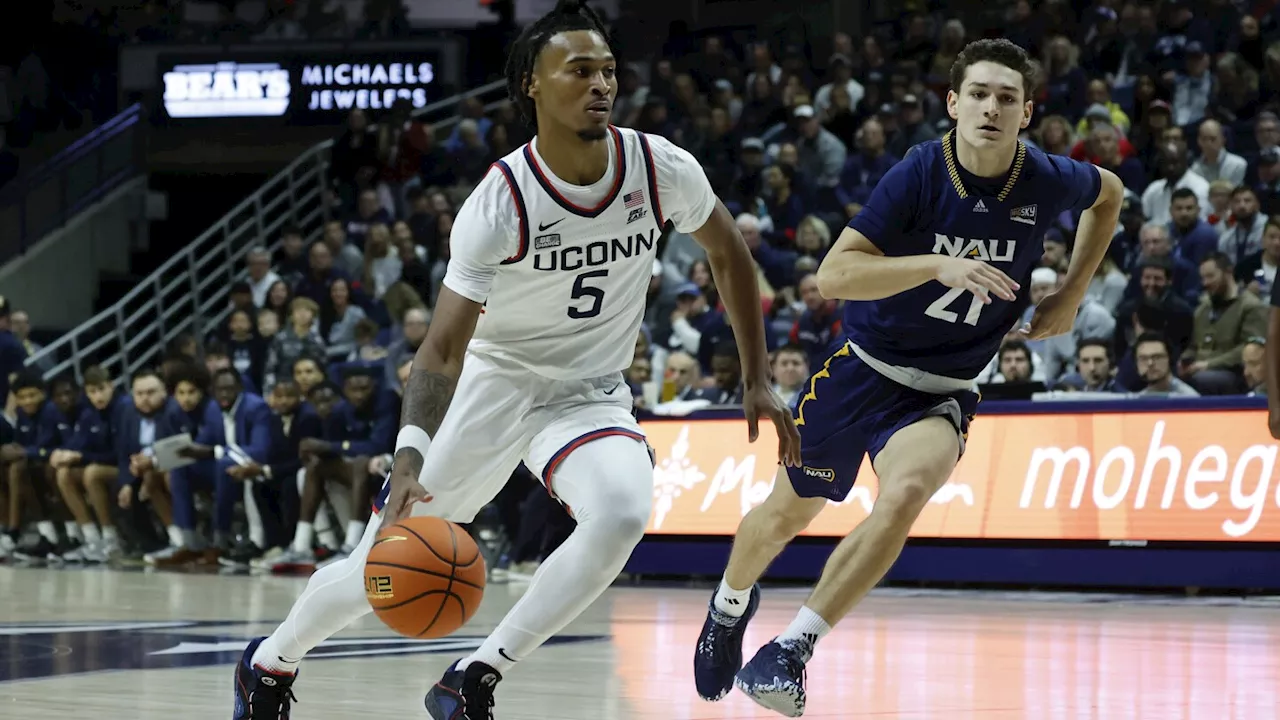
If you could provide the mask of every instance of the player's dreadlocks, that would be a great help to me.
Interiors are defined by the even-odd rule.
[[[559,0],[554,10],[525,28],[513,45],[506,64],[507,89],[509,96],[529,126],[536,132],[537,124],[534,102],[526,93],[526,85],[533,72],[536,61],[541,51],[549,39],[560,32],[586,30],[599,32],[606,42],[610,41],[608,30],[596,11],[587,6],[585,0]]]

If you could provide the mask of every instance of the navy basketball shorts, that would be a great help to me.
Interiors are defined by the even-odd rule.
[[[967,435],[969,424],[977,409],[979,394],[971,390],[942,395],[919,391],[890,380],[869,366],[852,351],[852,345],[846,341],[809,379],[796,401],[793,412],[801,440],[802,467],[786,467],[793,487],[799,497],[824,497],[838,502],[844,499],[853,487],[864,457],[869,455],[873,461],[896,431],[928,417],[941,416],[951,421],[962,438]]]

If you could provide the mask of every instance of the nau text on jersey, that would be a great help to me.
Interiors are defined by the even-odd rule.
[[[540,271],[576,271],[586,267],[593,267],[610,264],[623,259],[641,255],[653,249],[656,231],[652,229],[646,234],[636,234],[620,239],[616,238],[609,241],[596,241],[583,246],[570,246],[538,253],[535,245],[533,268]]]
[[[960,237],[953,238],[943,234],[935,233],[935,244],[932,250],[933,254],[946,254],[952,257],[964,257],[977,260],[991,262],[1013,262],[1016,245],[1015,240],[985,239],[968,239]]]

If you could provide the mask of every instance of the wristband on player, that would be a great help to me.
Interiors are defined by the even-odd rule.
[[[421,428],[414,425],[406,425],[400,429],[396,440],[395,455],[402,449],[409,448],[415,449],[424,459],[431,443],[431,437]]]

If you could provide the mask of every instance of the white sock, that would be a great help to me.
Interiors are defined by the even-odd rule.
[[[730,587],[726,580],[722,579],[714,599],[714,604],[717,611],[732,617],[741,617],[745,614],[751,592],[750,586],[744,590],[737,590]]]
[[[171,547],[184,547],[184,537],[181,529],[174,525],[170,525],[167,529],[168,540]]]
[[[832,630],[823,618],[806,606],[803,606],[797,615],[783,633],[778,636],[779,641],[788,640],[801,643],[807,646],[810,653],[819,641]]]
[[[579,524],[564,543],[540,565],[526,593],[476,651],[457,664],[463,670],[473,662],[482,662],[503,674],[578,617],[614,582],[642,536],[648,519],[653,480],[651,463],[645,446],[627,437],[607,436],[583,445],[567,456],[555,472],[555,489],[572,507]],[[607,471],[610,483],[600,483],[600,476]]]
[[[79,527],[85,543],[89,545],[97,545],[101,543],[102,537],[97,526],[92,523],[87,523]]]
[[[362,536],[363,536],[366,524],[355,520],[348,522],[345,541],[343,545],[343,549],[356,547],[359,543]]]
[[[84,539],[81,534],[79,525],[74,521],[64,521],[64,530],[69,540],[74,540],[83,542]]]
[[[297,523],[292,549],[297,552],[304,553],[312,550],[314,535],[314,528],[312,523],[303,521]]]
[[[58,536],[53,522],[49,521],[37,521],[37,529],[40,535],[50,542],[56,545],[58,542]]]
[[[283,622],[257,649],[252,659],[253,664],[275,673],[286,674],[296,671],[299,663],[306,653],[353,622],[372,611],[364,589],[364,561],[377,533],[370,532],[363,537],[351,557],[318,570],[309,579],[306,587]]]
[[[102,535],[105,541],[112,544],[118,543],[118,535],[114,526],[108,526],[102,529]]]

